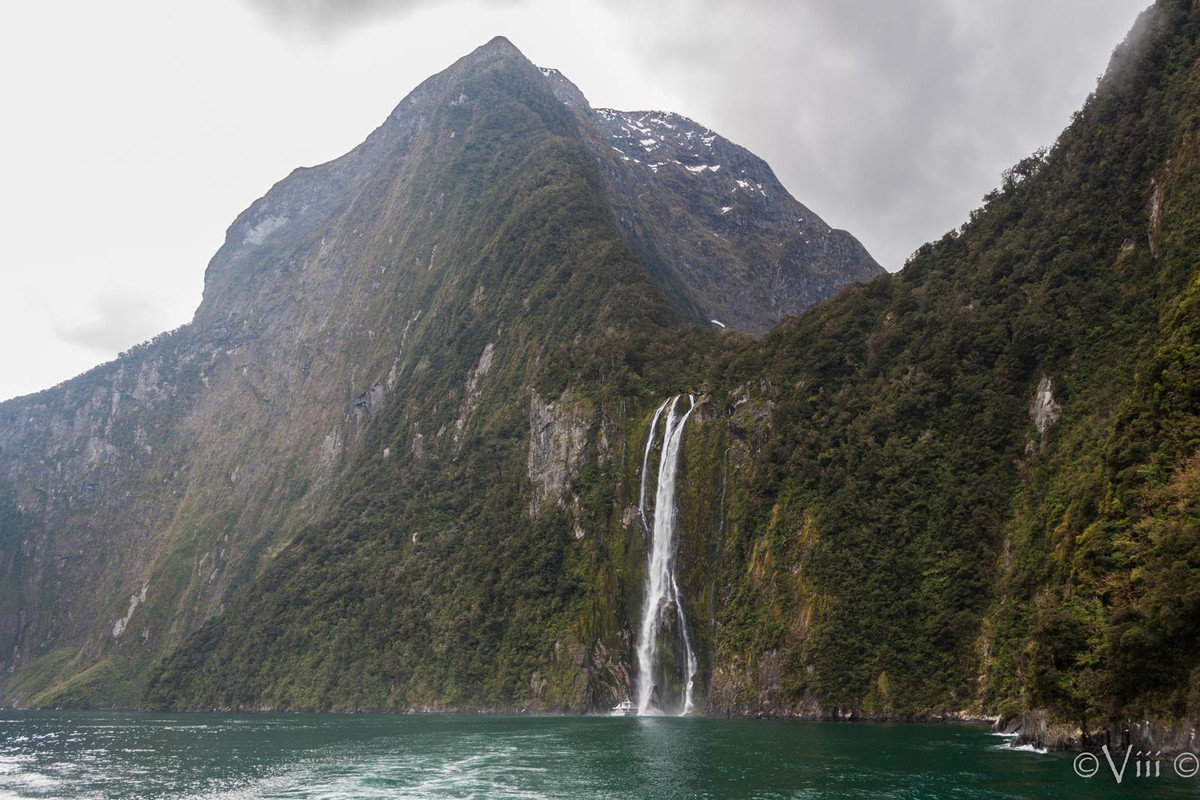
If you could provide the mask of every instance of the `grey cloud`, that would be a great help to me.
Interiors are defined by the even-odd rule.
[[[648,69],[667,74],[683,96],[693,99],[701,121],[767,159],[790,191],[830,222],[855,233],[884,265],[895,270],[918,245],[961,223],[1005,168],[1041,145],[1050,144],[1093,86],[1108,57],[1146,0],[1076,0],[981,3],[962,0],[874,0],[780,3],[761,0],[736,3],[705,1],[660,5],[631,32],[639,41],[634,50]],[[634,3],[616,0],[632,12]]]
[[[335,33],[377,18],[405,12],[427,4],[431,0],[247,0],[248,4],[272,21],[288,28],[301,30],[312,33]]]
[[[400,16],[426,6],[436,5],[437,0],[244,0],[248,5],[262,14],[271,22],[291,33],[297,33],[316,38],[334,37],[359,26],[386,18]],[[500,6],[513,5],[520,0],[488,0],[490,4]]]
[[[149,339],[164,329],[163,321],[154,313],[155,304],[144,297],[107,295],[95,298],[91,315],[87,318],[69,323],[55,322],[52,327],[55,336],[62,341],[108,356]]]

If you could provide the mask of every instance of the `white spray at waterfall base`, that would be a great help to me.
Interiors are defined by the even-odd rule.
[[[654,667],[663,615],[669,609],[674,609],[686,654],[685,674],[681,676],[684,687],[684,701],[681,713],[686,714],[692,710],[693,680],[697,667],[675,571],[677,543],[675,536],[677,518],[676,499],[676,482],[683,428],[695,405],[694,396],[688,395],[689,408],[680,416],[677,412],[681,394],[660,405],[652,421],[644,454],[639,501],[639,513],[644,524],[647,519],[645,511],[647,468],[658,420],[664,408],[668,408],[657,479],[653,523],[643,616],[637,645],[638,673],[637,693],[639,714],[647,714],[654,686]]]

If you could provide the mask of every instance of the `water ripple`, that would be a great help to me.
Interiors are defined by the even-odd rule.
[[[656,798],[963,797],[967,798],[1108,796],[1116,786],[1076,778],[1067,754],[1034,755],[1002,746],[985,730],[964,726],[887,725],[658,718],[523,718],[276,715],[23,713],[0,712],[0,800],[7,798],[328,798]],[[1153,785],[1121,785],[1122,796],[1193,796],[1200,783],[1164,779]]]

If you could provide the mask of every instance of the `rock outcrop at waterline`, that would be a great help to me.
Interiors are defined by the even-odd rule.
[[[1158,720],[1120,720],[1101,725],[1089,730],[1067,721],[1056,721],[1044,710],[1023,713],[1015,718],[999,720],[995,726],[996,731],[1013,734],[1012,745],[1017,746],[1030,746],[1049,751],[1087,751],[1098,752],[1105,746],[1112,752],[1121,753],[1130,750],[1143,753],[1148,757],[1172,756],[1182,753],[1197,753],[1200,748],[1200,736],[1194,720],[1172,720],[1165,723]]]

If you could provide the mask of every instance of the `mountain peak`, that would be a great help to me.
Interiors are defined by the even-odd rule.
[[[495,49],[502,48],[520,53],[519,49],[515,47],[509,39],[502,35],[497,35],[480,47],[483,49]]]
[[[577,140],[596,157],[607,203],[626,245],[645,265],[677,311],[692,322],[761,334],[781,319],[831,295],[850,281],[867,279],[883,271],[851,235],[835,231],[788,193],[765,162],[690,119],[664,112],[627,112],[592,108],[582,91],[556,69],[536,67],[507,37],[497,35],[414,89],[366,141],[342,158],[297,173],[274,188],[239,217],[206,274],[205,299],[196,318],[226,317],[242,304],[245,279],[268,274],[278,247],[288,247],[312,235],[373,176],[391,174],[425,142],[442,109],[452,109],[458,121],[439,130],[450,148],[461,144],[471,111],[482,99],[490,108],[503,93],[536,116],[547,115],[558,134]],[[679,227],[664,220],[688,220]]]
[[[528,61],[527,57],[507,38],[501,35],[497,35],[484,44],[477,48],[469,54],[468,59],[475,59],[492,60],[506,58],[516,58],[523,61]]]

